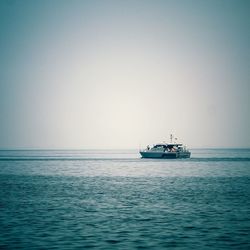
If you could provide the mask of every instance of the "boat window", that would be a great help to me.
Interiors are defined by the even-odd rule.
[[[155,145],[154,148],[166,148],[166,146],[164,145]]]

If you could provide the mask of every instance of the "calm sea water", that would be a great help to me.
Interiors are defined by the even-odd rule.
[[[250,249],[250,149],[193,149],[191,159],[160,160],[141,159],[136,150],[120,150],[30,151],[0,151],[0,249],[7,249],[169,249]]]

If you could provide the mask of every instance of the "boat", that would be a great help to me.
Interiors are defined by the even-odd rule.
[[[174,142],[173,144],[173,136],[171,133],[170,138],[171,142],[169,143],[160,143],[153,146],[152,147],[148,146],[147,147],[146,149],[142,150],[140,150],[140,155],[141,153],[142,158],[163,158],[167,159],[186,158],[190,158],[191,154],[191,153],[183,144]]]

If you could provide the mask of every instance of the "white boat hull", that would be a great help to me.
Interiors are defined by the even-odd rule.
[[[142,158],[163,158],[168,159],[185,158],[190,158],[191,154],[189,151],[185,152],[160,152],[144,151],[140,151]]]

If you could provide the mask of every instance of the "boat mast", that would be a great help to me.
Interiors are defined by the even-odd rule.
[[[173,135],[174,134],[170,134],[170,141],[172,145]]]

